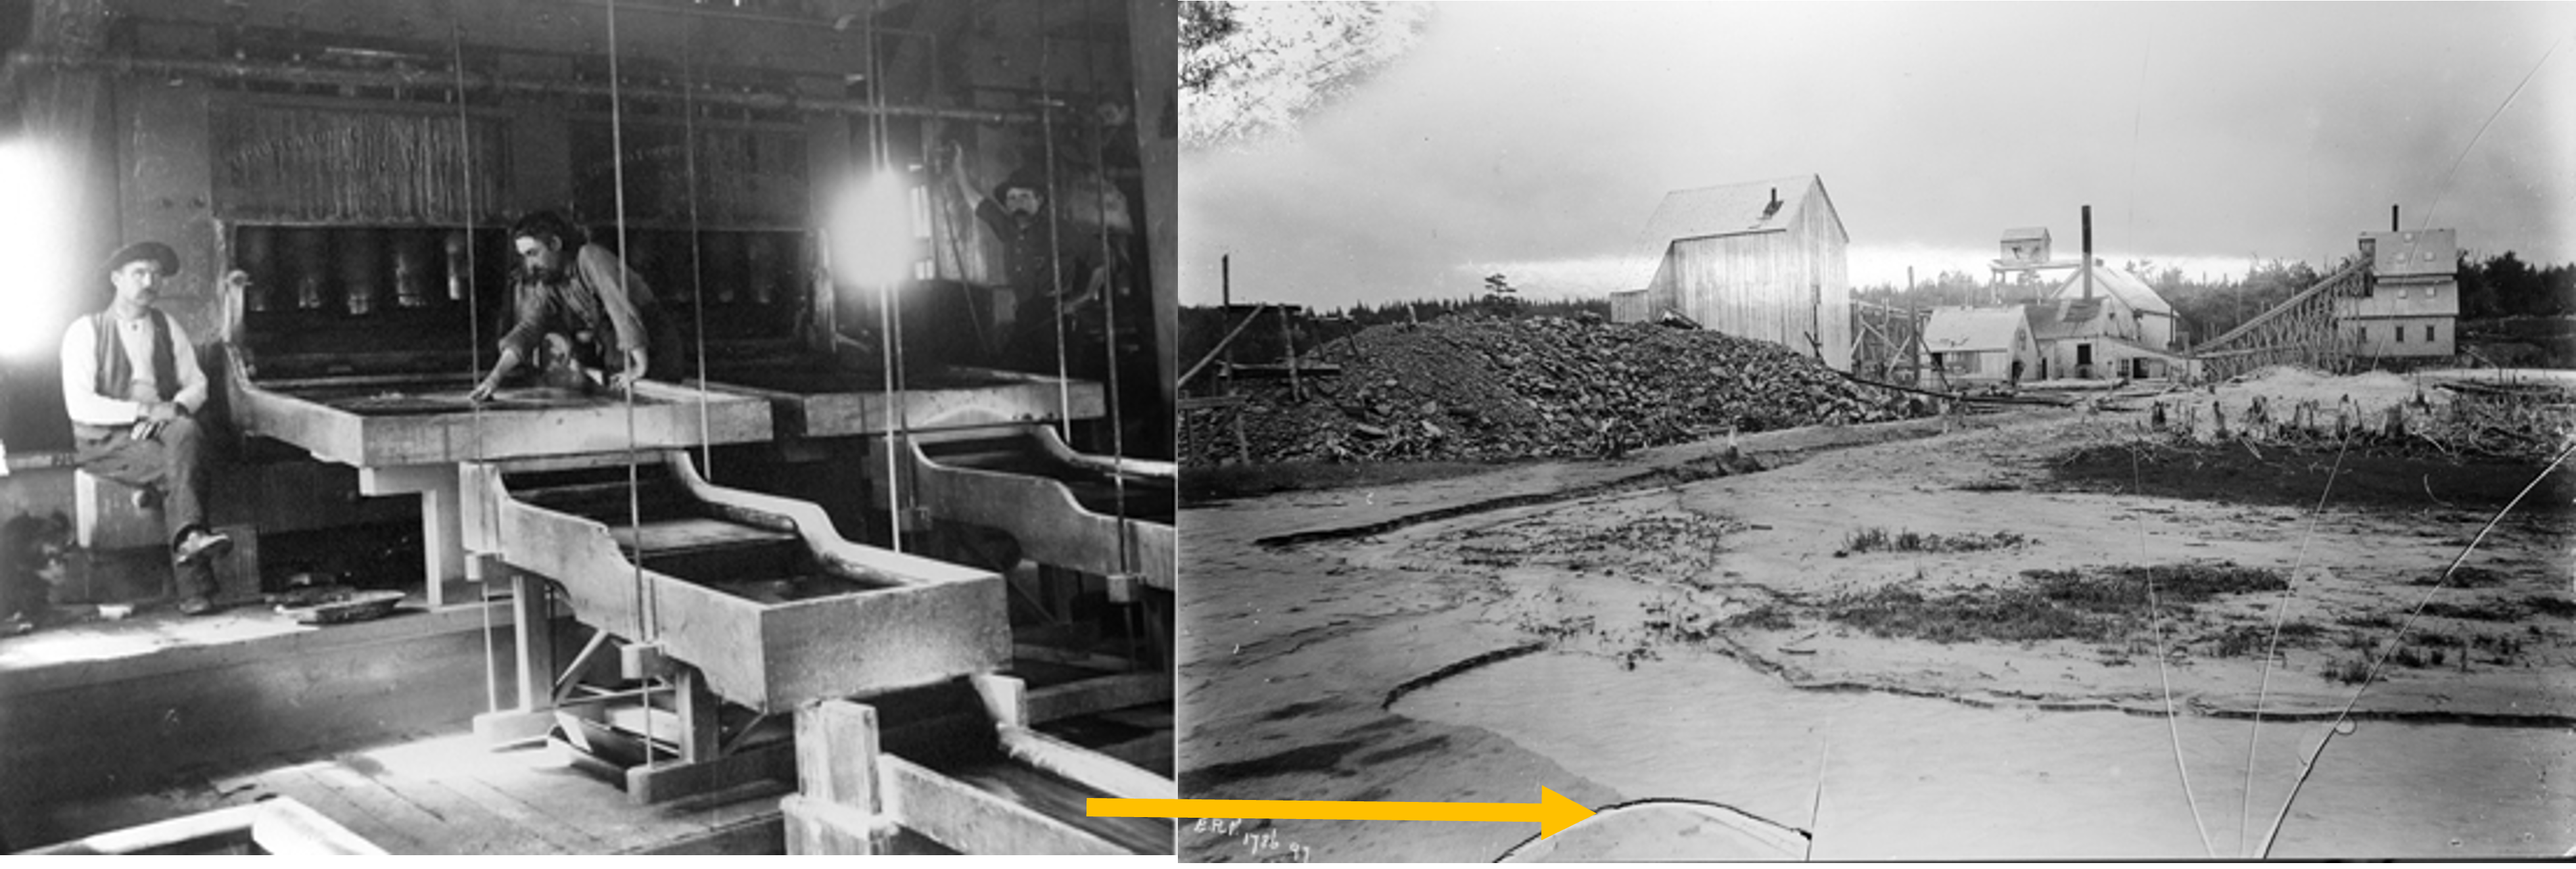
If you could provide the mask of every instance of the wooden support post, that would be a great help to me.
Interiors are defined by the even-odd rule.
[[[646,728],[658,739],[667,732],[680,753],[677,758],[634,766],[625,771],[627,794],[632,805],[650,805],[713,792],[760,780],[793,781],[796,773],[792,743],[779,742],[747,747],[730,754],[720,753],[719,701],[706,685],[704,676],[694,667],[664,659],[675,694],[672,713],[648,708],[628,712],[640,712]],[[667,730],[653,722],[666,713],[671,723]]]
[[[1294,344],[1293,326],[1288,307],[1282,307],[1279,314],[1281,331],[1285,348],[1292,399],[1302,401],[1306,398],[1303,393],[1298,367],[1296,348]]]
[[[1028,690],[1024,681],[1015,677],[989,673],[968,675],[968,680],[982,701],[989,718],[998,725],[1025,727],[1031,722]]]
[[[364,495],[375,496],[416,493],[420,495],[425,589],[428,604],[433,610],[447,606],[447,584],[466,581],[466,554],[463,543],[459,467],[451,464],[360,467],[359,492]]]
[[[881,844],[892,832],[892,825],[882,814],[878,780],[879,730],[874,708],[844,700],[828,700],[797,709],[794,721],[798,792],[781,800],[790,855],[873,854],[884,850]]]
[[[721,732],[719,716],[720,702],[707,687],[703,675],[695,667],[683,667],[674,677],[675,705],[681,729],[679,744],[682,761],[686,763],[703,763],[717,759]]]
[[[1245,411],[1244,405],[1237,403],[1228,412],[1239,459],[1246,464],[1251,464],[1253,459],[1248,440],[1244,419]]]
[[[555,706],[553,626],[548,616],[546,581],[542,578],[520,571],[511,571],[511,641],[516,649],[515,664],[508,673],[492,673],[489,677],[513,684],[515,693],[508,706],[474,717],[474,732],[496,746],[517,744],[544,737],[552,725],[552,710]]]

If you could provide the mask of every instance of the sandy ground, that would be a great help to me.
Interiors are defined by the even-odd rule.
[[[1253,541],[1286,533],[1373,523],[1429,509],[1508,495],[1564,491],[1707,462],[1725,443],[1664,447],[1617,462],[1554,465],[1377,489],[1293,494],[1185,511],[1180,763],[1184,796],[1225,798],[1533,801],[1542,783],[1588,805],[1655,795],[1614,793],[1480,728],[1435,725],[1380,711],[1390,691],[1460,661],[1533,643],[1635,663],[1680,644],[1732,654],[1794,685],[1871,689],[2033,709],[2163,710],[2169,681],[2175,709],[2203,714],[2284,716],[2331,715],[2350,701],[2361,715],[2552,723],[2576,719],[2576,646],[2565,617],[2530,611],[2511,623],[2420,617],[2407,628],[2458,636],[2511,634],[2519,647],[2437,667],[2387,667],[2364,694],[2323,674],[2328,665],[2365,657],[2367,641],[2386,638],[2433,589],[2408,582],[2439,574],[2489,515],[2464,508],[2330,508],[2313,524],[2306,508],[2073,491],[2051,484],[2046,460],[2078,446],[2133,438],[2140,415],[2029,410],[2005,415],[1747,435],[1738,445],[1771,471],[1625,490],[1416,524],[1348,540],[1265,548]],[[2278,592],[2222,597],[2132,643],[1941,643],[1876,637],[1821,619],[1814,605],[1836,594],[1901,584],[1929,594],[2013,582],[2022,570],[2195,563],[2266,567],[2295,578],[2283,622],[2313,626],[2266,667],[2259,652],[2219,656],[2215,636],[2271,624]],[[1192,859],[1491,859],[1529,835],[1517,825],[1247,821],[1237,826],[1183,825],[1183,854]],[[2488,577],[2478,588],[2445,588],[2433,599],[2463,606],[2486,600],[2576,600],[2564,519],[2510,518],[2468,560]],[[2016,532],[2029,542],[1975,553],[1836,552],[1863,528],[1948,534]],[[2367,406],[2415,394],[2406,380],[2315,383],[2301,374],[2198,394],[2238,409],[2259,388],[2281,398],[2336,398],[2349,388]],[[1786,629],[1764,630],[1726,620],[1769,603],[1791,618]]]

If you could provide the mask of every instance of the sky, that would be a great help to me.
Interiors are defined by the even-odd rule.
[[[2408,228],[2455,228],[2463,248],[2552,263],[2576,259],[2576,3],[1754,4],[1435,3],[1407,51],[1288,129],[1258,139],[1184,149],[1181,162],[1182,303],[1214,304],[1220,296],[1220,258],[1230,256],[1234,298],[1325,306],[1478,295],[1483,275],[1501,272],[1530,296],[1589,297],[1615,290],[1662,242],[1639,237],[1664,193],[1674,190],[1801,174],[1818,174],[1849,233],[1852,285],[1904,284],[1909,265],[1924,280],[1947,268],[1983,276],[2005,228],[2047,226],[2061,258],[2080,251],[2079,208],[2092,206],[2097,254],[2115,264],[2140,259],[2181,266],[2193,277],[2243,273],[2258,258],[2326,262],[2353,249],[2358,232],[2386,229],[2395,204]]]

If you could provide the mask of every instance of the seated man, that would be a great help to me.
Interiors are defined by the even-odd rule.
[[[539,211],[521,218],[510,231],[520,259],[513,271],[516,322],[500,342],[500,356],[493,369],[470,393],[474,401],[488,400],[504,378],[524,361],[538,361],[547,385],[587,387],[587,371],[608,372],[610,385],[624,391],[640,378],[670,381],[682,370],[677,333],[662,315],[652,291],[617,255],[597,245],[587,244],[568,222],[553,212]],[[541,341],[547,353],[536,356]]]
[[[113,296],[105,310],[76,319],[66,331],[61,346],[61,372],[66,410],[74,428],[77,465],[89,473],[140,489],[138,503],[162,505],[179,579],[180,611],[192,615],[210,612],[215,586],[210,562],[230,548],[232,541],[203,524],[200,431],[192,416],[207,401],[208,385],[188,336],[177,322],[153,307],[160,282],[179,271],[179,259],[169,246],[148,240],[119,249],[105,264]]]

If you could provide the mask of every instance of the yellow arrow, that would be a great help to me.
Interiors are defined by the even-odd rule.
[[[1095,817],[1207,817],[1322,820],[1399,820],[1499,822],[1539,822],[1543,839],[1593,815],[1593,811],[1543,786],[1539,803],[1499,803],[1385,802],[1284,800],[1167,799],[1088,798],[1087,815]]]

